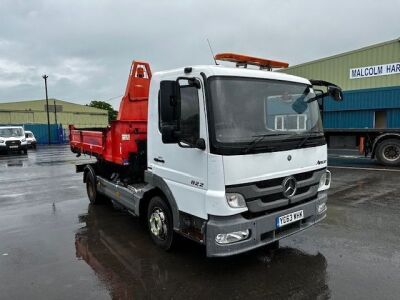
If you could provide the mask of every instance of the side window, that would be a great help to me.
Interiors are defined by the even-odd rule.
[[[199,138],[200,133],[199,107],[198,88],[191,86],[182,86],[180,91],[181,95],[181,107],[180,130],[180,134],[181,140],[187,142],[191,144],[195,144]]]

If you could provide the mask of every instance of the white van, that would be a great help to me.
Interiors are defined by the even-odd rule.
[[[25,137],[27,142],[28,148],[31,148],[36,149],[37,141],[32,131],[29,131],[25,130]]]
[[[11,152],[22,152],[27,155],[27,142],[25,136],[25,132],[22,126],[0,126],[0,152],[6,153]]]

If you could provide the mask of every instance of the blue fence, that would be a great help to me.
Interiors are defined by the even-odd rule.
[[[38,144],[48,144],[48,124],[13,124],[5,125],[1,124],[0,126],[22,126],[25,130],[32,131],[36,139]],[[65,130],[61,124],[50,124],[50,140],[51,144],[61,144],[69,142],[67,141],[68,136]]]

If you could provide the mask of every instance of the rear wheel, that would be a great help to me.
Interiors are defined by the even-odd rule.
[[[166,203],[162,198],[158,196],[154,196],[149,202],[147,214],[147,218],[148,228],[152,239],[155,244],[161,248],[165,250],[171,250],[174,240],[173,221],[172,217],[172,213],[169,207]]]
[[[86,177],[86,185],[87,193],[90,203],[96,205],[104,202],[105,198],[106,197],[99,193],[98,192],[96,186],[96,179],[94,175],[90,172],[87,172]]]
[[[388,139],[383,141],[378,144],[376,152],[376,156],[379,162],[384,165],[391,166],[400,166],[400,140],[398,139]]]

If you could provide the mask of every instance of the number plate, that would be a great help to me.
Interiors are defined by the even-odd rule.
[[[282,216],[276,218],[276,224],[277,228],[284,226],[291,223],[295,222],[304,218],[304,215],[303,210],[299,210],[301,211],[298,211]]]
[[[9,148],[14,149],[18,148],[18,146],[9,146]]]

